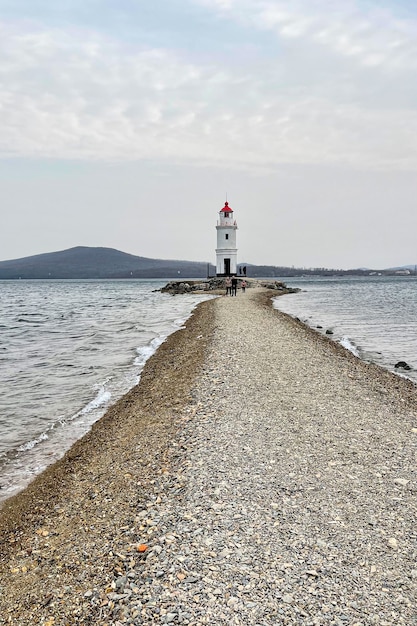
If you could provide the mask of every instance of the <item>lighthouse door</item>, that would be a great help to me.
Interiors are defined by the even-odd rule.
[[[226,275],[230,275],[230,258],[225,258],[224,261],[224,274]]]

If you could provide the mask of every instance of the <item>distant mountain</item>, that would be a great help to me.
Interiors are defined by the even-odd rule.
[[[124,278],[189,279],[204,278],[215,275],[215,265],[200,262],[154,259],[136,256],[110,248],[78,246],[71,249],[0,262],[0,279],[120,279]],[[354,269],[344,270],[321,268],[299,268],[280,266],[255,265],[247,263],[240,263],[239,268],[247,267],[247,276],[255,278],[309,276],[342,276],[347,275],[366,276],[370,274],[393,275],[400,270],[414,270],[415,266],[407,266],[385,270]]]
[[[170,260],[153,259],[131,255],[114,249],[101,247],[87,247],[79,246],[67,250],[42,254],[18,259],[0,262],[0,279],[103,279],[132,278],[207,278],[208,263]],[[215,272],[214,266],[210,266],[210,274]]]

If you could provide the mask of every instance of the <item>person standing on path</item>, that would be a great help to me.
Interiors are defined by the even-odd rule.
[[[226,296],[229,295],[233,295],[232,292],[232,281],[230,277],[226,277],[225,283],[226,291]]]
[[[245,280],[244,279],[241,283],[242,294],[243,293],[245,293],[245,291],[247,284]]]
[[[238,282],[236,277],[235,275],[232,279],[231,283],[232,285],[231,295],[234,296],[232,295],[236,296],[237,294],[237,282]]]

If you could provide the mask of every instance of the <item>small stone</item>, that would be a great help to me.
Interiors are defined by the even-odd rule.
[[[145,544],[141,544],[137,546],[137,551],[141,553],[144,553],[148,548],[149,547]]]
[[[292,595],[290,594],[284,594],[284,596],[282,598],[283,602],[287,604],[292,604],[294,600]]]
[[[177,615],[177,613],[167,613],[165,617],[165,621],[166,623],[170,623],[174,621],[176,619]]]
[[[410,481],[406,479],[402,478],[397,478],[393,481],[397,484],[398,484],[402,486],[406,486]]]
[[[230,550],[228,548],[224,548],[219,554],[220,557],[223,558],[228,558],[230,554]]]
[[[398,549],[398,542],[396,538],[390,538],[388,541],[388,545],[391,549],[396,550]]]
[[[123,577],[118,578],[115,582],[115,587],[117,591],[123,590],[127,582],[127,578],[123,576]]]

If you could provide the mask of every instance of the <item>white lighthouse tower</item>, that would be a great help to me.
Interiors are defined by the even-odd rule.
[[[228,276],[237,274],[237,254],[236,239],[237,223],[234,219],[233,215],[233,211],[226,200],[224,207],[219,211],[219,220],[216,227],[217,233],[216,264],[216,276]]]

